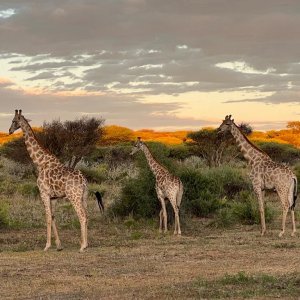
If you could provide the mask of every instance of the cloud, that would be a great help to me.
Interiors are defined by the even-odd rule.
[[[118,124],[134,128],[140,128],[171,127],[178,128],[182,126],[190,128],[207,124],[207,121],[176,117],[174,112],[181,107],[181,103],[142,103],[129,96],[112,94],[96,95],[89,95],[89,94],[70,97],[66,96],[49,94],[40,94],[35,96],[18,89],[11,89],[0,86],[0,96],[3,100],[1,104],[0,125],[0,130],[5,131],[10,125],[10,118],[15,109],[23,109],[24,114],[30,117],[34,125],[41,125],[44,120],[48,120],[51,115],[53,119],[62,117],[62,119],[74,119],[80,115],[86,115],[102,117],[110,124]]]
[[[285,91],[279,91],[271,95],[264,98],[246,99],[229,101],[225,101],[225,103],[230,103],[249,102],[264,102],[268,104],[279,104],[281,103],[300,104],[300,91],[298,90],[287,90]]]
[[[193,121],[180,120],[172,115],[173,110],[180,109],[182,103],[149,105],[141,104],[141,99],[148,95],[177,95],[189,92],[221,92],[236,91],[269,92],[273,94],[265,98],[245,99],[236,102],[258,102],[270,104],[285,103],[299,103],[300,80],[299,41],[300,18],[297,13],[300,4],[294,0],[272,0],[272,5],[267,1],[255,0],[249,1],[227,0],[191,0],[187,1],[175,0],[125,0],[113,1],[95,0],[85,1],[49,0],[38,5],[35,0],[2,0],[0,4],[0,41],[1,45],[0,60],[2,68],[1,76],[12,78],[24,89],[41,90],[40,94],[30,99],[26,93],[16,90],[1,89],[1,99],[7,96],[11,103],[27,105],[36,112],[43,109],[42,104],[54,115],[58,115],[61,107],[61,116],[76,115],[75,107],[77,112],[106,111],[116,117],[122,113],[114,113],[113,109],[118,110],[117,105],[124,110],[124,117],[117,120],[134,125],[132,111],[139,120],[146,120],[149,125],[159,121],[163,124],[186,123],[194,125]],[[1,12],[15,12],[6,18],[1,17]],[[163,111],[165,119],[157,115],[157,111]],[[0,81],[0,87],[11,85]],[[74,99],[67,99],[66,95],[74,95]],[[64,103],[68,103],[71,109],[66,107]]]

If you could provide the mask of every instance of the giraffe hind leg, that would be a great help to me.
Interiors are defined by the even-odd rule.
[[[283,207],[285,208],[283,208],[282,217],[282,230],[279,234],[279,237],[282,237],[284,235],[285,231],[285,227],[287,214],[288,212],[288,208]]]
[[[76,212],[80,223],[81,231],[81,241],[80,252],[84,252],[84,250],[88,247],[87,236],[87,213],[84,201],[83,196],[79,197],[81,196],[74,197],[74,196],[69,198]]]
[[[292,224],[292,229],[293,227],[291,235],[292,237],[295,236],[296,230],[295,217],[295,213],[293,207],[291,210]]]

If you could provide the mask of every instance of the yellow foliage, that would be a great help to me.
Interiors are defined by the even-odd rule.
[[[259,132],[257,131],[252,133],[249,138],[253,141],[274,142],[286,144],[290,144],[300,148],[300,122],[296,121],[292,121],[294,122],[288,122],[287,129],[277,130],[272,130],[264,132]]]
[[[166,132],[155,131],[151,129],[144,129],[135,131],[125,127],[114,125],[109,126],[105,126],[103,138],[99,141],[99,145],[105,145],[116,144],[135,140],[137,137],[141,137],[145,141],[155,141],[167,144],[174,145],[183,143],[187,138],[187,134],[191,131],[180,130],[182,131]],[[286,129],[278,130],[272,130],[264,132],[258,131],[254,131],[248,138],[253,141],[274,142],[286,144],[291,144],[299,148],[300,148],[300,121],[289,121]],[[0,132],[0,144],[3,144],[23,134],[21,133],[10,135],[6,133]],[[34,127],[34,131],[41,131],[42,127]],[[214,129],[210,127],[205,127],[205,129]]]
[[[114,125],[110,125],[112,126],[105,126],[104,129],[104,133],[103,137],[99,143],[99,144],[103,144],[107,145],[130,141],[134,140],[134,135],[132,130],[128,128],[120,126]]]

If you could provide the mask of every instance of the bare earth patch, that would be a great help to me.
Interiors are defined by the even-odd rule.
[[[45,241],[45,230],[39,229],[0,232],[0,299],[173,299],[220,298],[226,294],[212,292],[221,286],[227,290],[231,287],[244,289],[247,284],[255,286],[256,276],[266,275],[267,281],[263,278],[261,284],[273,291],[275,296],[288,299],[297,299],[300,294],[300,241],[299,236],[291,238],[288,231],[286,237],[278,239],[278,230],[271,229],[265,237],[259,237],[259,226],[242,226],[233,230],[221,230],[203,226],[199,220],[194,220],[192,226],[187,226],[183,236],[178,238],[171,235],[162,236],[151,226],[144,226],[133,229],[116,224],[99,224],[99,229],[94,228],[89,231],[90,247],[84,254],[79,254],[79,230],[61,230],[61,239],[65,249],[60,252],[55,251],[55,247],[46,253],[42,251]],[[292,287],[280,287],[280,278],[295,278]],[[256,294],[255,299],[268,299],[268,294]],[[252,294],[238,294],[241,299]],[[239,276],[236,283],[234,276]]]

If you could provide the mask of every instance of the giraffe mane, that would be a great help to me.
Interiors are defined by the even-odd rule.
[[[266,156],[269,157],[269,155],[265,152],[252,143],[248,138],[242,131],[239,126],[238,126],[234,123],[233,123],[235,126],[244,137],[247,143],[249,144],[255,149]]]
[[[27,119],[22,115],[21,116],[26,123],[29,127],[29,128],[31,131],[38,145],[48,154],[52,156],[57,159],[56,156],[43,146],[40,142],[38,138],[37,138],[35,133],[29,123]]]

